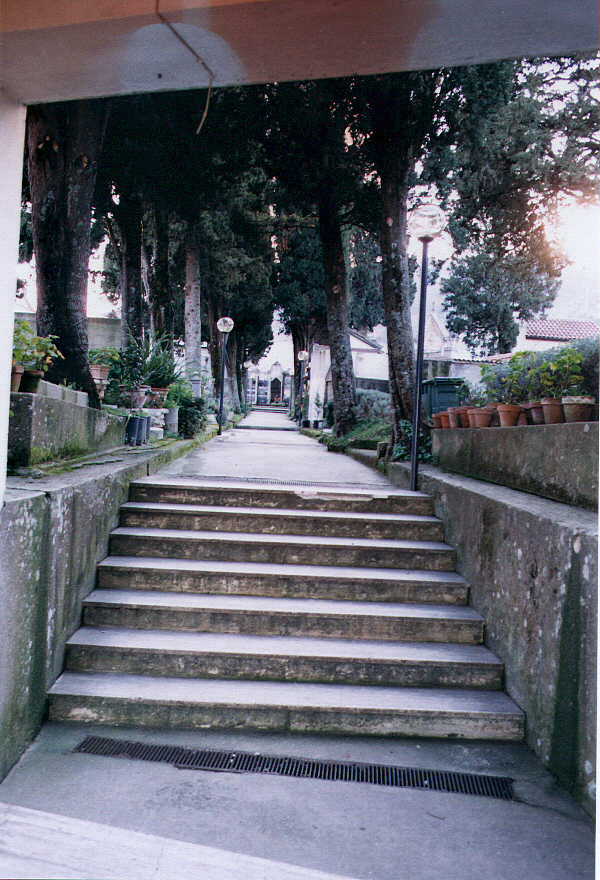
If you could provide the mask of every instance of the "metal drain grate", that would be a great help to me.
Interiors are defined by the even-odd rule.
[[[80,753],[174,764],[178,768],[226,772],[270,774],[293,777],[364,783],[385,786],[415,788],[434,791],[475,795],[510,800],[514,798],[511,778],[375,764],[331,761],[293,756],[277,756],[246,752],[187,748],[137,742],[94,736],[88,736],[72,751]]]

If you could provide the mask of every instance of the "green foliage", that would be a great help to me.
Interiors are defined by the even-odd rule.
[[[385,392],[369,389],[357,389],[356,395],[357,399],[356,411],[358,421],[373,420],[390,420],[392,416],[392,407],[390,394]]]
[[[333,428],[335,423],[334,408],[334,404],[332,400],[330,400],[325,404],[324,411],[324,419],[325,423],[328,428]]]
[[[138,340],[130,335],[125,350],[121,353],[120,376],[121,384],[123,384],[129,389],[139,388],[144,383],[145,371],[145,364],[147,356],[147,346],[143,340]]]
[[[482,369],[482,381],[486,389],[487,400],[508,403],[519,403],[538,400],[544,397],[560,397],[568,393],[598,396],[598,340],[582,340],[582,341],[562,348],[552,349],[542,352],[520,352],[515,354],[508,363],[493,365],[485,365]]]
[[[450,274],[442,280],[441,291],[445,296],[444,303],[447,326],[452,333],[463,335],[465,343],[476,354],[484,355],[509,352],[515,345],[518,335],[518,321],[526,321],[542,313],[554,300],[559,284],[558,279],[540,271],[535,261],[522,257],[508,256],[500,257],[488,252],[455,256],[450,265]]]
[[[393,461],[403,461],[410,460],[412,436],[413,434],[412,423],[403,419],[400,424],[402,431],[402,439],[393,448],[391,457]],[[432,450],[431,431],[421,428],[419,440],[418,461],[425,463],[433,461]]]
[[[121,357],[120,353],[116,348],[108,347],[102,348],[90,349],[88,353],[89,364],[106,365],[110,365],[111,367],[120,364]]]
[[[379,442],[389,442],[391,435],[391,426],[389,420],[371,419],[359,422],[348,434],[337,437],[333,435],[323,435],[322,441],[330,451],[343,452],[350,448],[376,449]]]
[[[302,228],[278,238],[278,251],[279,261],[273,265],[273,291],[275,307],[279,310],[280,318],[287,333],[296,335],[303,340],[311,339],[326,327],[326,302],[325,279],[321,243],[315,228]]]
[[[57,348],[53,341],[58,337],[52,335],[44,337],[37,336],[27,320],[16,320],[14,328],[12,358],[15,363],[20,364],[31,370],[47,371],[55,359],[64,359],[63,355]]]
[[[352,229],[348,237],[347,251],[348,251],[350,299],[350,326],[358,330],[372,330],[375,325],[385,323],[381,274],[381,252],[376,238],[360,229]]]
[[[146,354],[144,364],[144,382],[152,387],[165,388],[178,379],[180,374],[180,369],[176,366],[173,354],[172,341],[166,337],[157,339],[152,345],[146,343],[145,350]]]
[[[180,405],[178,420],[179,432],[185,438],[192,438],[202,431],[206,424],[206,408],[205,401],[200,398],[191,400],[183,400]]]
[[[186,380],[181,378],[170,384],[165,403],[166,408],[182,406],[183,404],[194,400],[192,385]]]

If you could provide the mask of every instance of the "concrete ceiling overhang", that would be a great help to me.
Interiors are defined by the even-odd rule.
[[[225,85],[375,73],[477,63],[520,56],[569,54],[576,51],[592,51],[598,47],[598,12],[596,0],[161,0],[160,11],[167,16],[213,71],[216,85]],[[155,14],[155,0],[1,0],[1,85],[13,99],[26,103],[199,87],[207,84],[207,74]]]

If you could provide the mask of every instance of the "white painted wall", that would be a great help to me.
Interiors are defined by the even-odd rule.
[[[16,284],[16,259],[19,235],[20,205],[26,108],[14,102],[0,89],[0,155],[2,159],[0,168],[0,350],[2,357],[0,364],[0,499],[5,498],[8,425],[10,402],[10,379]]]

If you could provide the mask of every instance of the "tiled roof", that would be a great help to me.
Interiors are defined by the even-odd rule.
[[[595,337],[600,333],[600,327],[593,321],[581,321],[546,319],[538,319],[527,322],[525,330],[526,338],[565,341]]]

